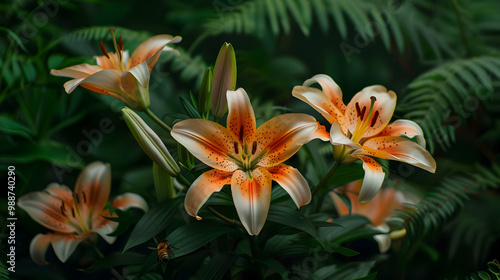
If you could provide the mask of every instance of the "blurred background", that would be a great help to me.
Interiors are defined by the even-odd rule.
[[[429,149],[437,161],[438,169],[435,175],[399,164],[389,163],[390,181],[399,187],[411,189],[422,197],[416,211],[399,213],[407,229],[407,235],[399,244],[400,248],[382,256],[376,267],[379,279],[459,279],[487,268],[486,263],[499,258],[500,216],[499,192],[500,168],[497,164],[500,138],[500,96],[498,90],[500,74],[500,2],[493,0],[404,0],[398,1],[332,0],[297,0],[125,1],[19,0],[0,3],[0,144],[0,177],[6,177],[8,166],[15,165],[17,180],[15,191],[17,198],[28,192],[41,190],[52,181],[73,187],[79,173],[86,164],[96,160],[111,163],[113,180],[112,195],[132,191],[155,203],[151,163],[138,146],[121,117],[122,104],[114,99],[79,87],[69,96],[62,86],[68,79],[49,75],[50,70],[87,62],[94,65],[93,55],[101,55],[100,40],[111,50],[111,38],[107,29],[115,27],[117,36],[122,36],[125,48],[131,51],[142,41],[155,34],[182,35],[183,41],[172,46],[181,54],[164,53],[152,73],[150,84],[151,109],[169,125],[184,113],[180,98],[189,99],[190,92],[197,96],[203,73],[208,66],[213,66],[220,47],[225,42],[231,43],[236,51],[238,72],[237,87],[242,87],[248,92],[260,124],[276,115],[288,112],[301,112],[313,115],[323,124],[328,123],[308,105],[292,97],[292,88],[316,74],[323,73],[332,77],[342,89],[345,102],[367,85],[380,84],[398,93],[398,103],[394,117],[414,120],[423,128]],[[37,275],[51,274],[50,279],[86,279],[87,274],[52,260],[50,266],[38,267],[29,259],[28,248],[32,236],[45,230],[20,209],[15,209],[18,218],[16,241],[17,279],[40,279]],[[333,160],[330,148],[312,141],[307,147],[320,157],[312,166],[304,151],[292,159],[310,182],[317,183],[329,168]],[[173,151],[177,148],[171,137],[145,118]],[[2,218],[2,244],[6,246],[7,227]],[[120,251],[124,244],[120,240],[108,250]],[[7,206],[7,198],[0,198],[0,203]],[[6,207],[2,206],[0,214],[6,216]]]

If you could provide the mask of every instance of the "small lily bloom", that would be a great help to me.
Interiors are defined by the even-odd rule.
[[[115,38],[114,29],[110,29],[113,41],[115,52],[107,52],[103,43],[101,41],[101,48],[104,56],[94,56],[98,65],[82,64],[76,65],[59,70],[52,69],[50,73],[55,76],[60,76],[74,78],[64,84],[65,90],[69,94],[79,85],[97,93],[109,95],[121,101],[134,109],[142,111],[146,110],[150,106],[149,93],[149,88],[150,72],[157,61],[162,51],[173,50],[165,45],[180,42],[182,38],[178,36],[174,37],[170,35],[157,35],[150,38],[141,43],[129,57],[128,51],[124,51],[123,42],[120,35],[119,43]]]
[[[238,215],[244,227],[250,235],[257,235],[261,230],[266,220],[270,204],[272,181],[276,181],[279,185],[285,189],[299,208],[309,203],[311,199],[311,192],[305,179],[297,169],[283,163],[309,141],[318,129],[318,124],[314,118],[305,114],[286,114],[275,117],[256,128],[256,122],[254,112],[247,94],[242,88],[235,91],[227,91],[227,96],[229,111],[227,121],[227,128],[214,122],[201,119],[192,119],[179,122],[174,125],[171,135],[201,161],[214,169],[204,173],[195,180],[186,194],[185,207],[187,213],[196,218],[201,219],[197,214],[199,210],[212,194],[221,190],[224,185],[230,184],[233,198]]]
[[[19,199],[18,204],[24,210],[37,222],[55,232],[46,234],[37,234],[30,244],[30,255],[34,262],[39,265],[49,264],[45,259],[45,253],[51,243],[57,257],[64,263],[75,250],[80,242],[98,234],[111,245],[117,237],[109,236],[117,227],[119,223],[109,220],[103,217],[116,217],[116,214],[111,215],[108,209],[104,209],[109,197],[111,184],[110,165],[99,162],[94,162],[86,167],[79,176],[73,193],[67,186],[55,183],[49,184],[44,191],[28,193]],[[112,207],[123,210],[134,207],[147,211],[148,207],[144,199],[134,193],[126,193],[115,198],[111,203]]]
[[[292,95],[307,103],[320,113],[332,124],[330,132],[330,141],[335,147],[335,159],[343,163],[349,163],[356,159],[362,160],[365,175],[359,198],[360,202],[366,202],[373,198],[380,188],[385,176],[381,166],[373,157],[400,161],[416,166],[433,173],[436,169],[436,162],[425,148],[425,141],[422,129],[415,122],[407,120],[397,120],[389,125],[396,106],[396,94],[379,85],[370,86],[357,93],[346,106],[342,100],[342,93],[338,85],[327,75],[319,74],[305,81],[303,85],[294,87]],[[319,83],[323,90],[309,86],[315,83]],[[409,138],[416,137],[418,143],[413,142]]]
[[[358,197],[362,184],[362,180],[358,180],[347,184],[335,190],[347,196],[351,202],[351,214],[356,214],[364,216],[369,219],[375,228],[386,233],[374,235],[374,240],[378,243],[380,252],[384,253],[388,250],[391,244],[391,239],[398,239],[404,236],[406,232],[404,229],[393,231],[389,234],[390,228],[387,222],[395,213],[395,209],[405,209],[402,203],[409,202],[402,193],[392,188],[387,188],[383,189],[371,200],[365,203],[361,203],[358,201]],[[333,200],[339,216],[349,215],[349,211],[347,207],[340,197],[332,192],[330,194]]]

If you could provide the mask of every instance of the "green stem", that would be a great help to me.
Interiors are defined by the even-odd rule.
[[[335,161],[335,162],[329,171],[325,176],[315,187],[312,192],[313,197],[317,192],[318,192],[320,188],[326,184],[328,180],[334,172],[339,165],[339,161]]]
[[[160,119],[148,108],[147,108],[145,112],[147,115],[159,125],[167,131],[170,132],[172,129]]]
[[[99,250],[95,244],[94,244],[91,246],[100,258],[104,258],[104,257],[103,253]]]
[[[207,206],[207,209],[214,215],[220,219],[232,225],[236,225],[243,228],[243,227],[242,223],[233,219],[231,219],[225,216],[214,209],[210,206]]]
[[[186,190],[191,186],[191,182],[188,181],[183,175],[179,173],[179,174],[176,178],[180,180],[182,184],[186,185],[185,186],[184,191],[188,191]]]

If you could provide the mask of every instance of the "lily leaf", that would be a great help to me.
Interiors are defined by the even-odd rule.
[[[309,234],[314,237],[317,237],[317,231],[312,222],[301,213],[297,210],[282,206],[271,206],[268,215],[268,220],[276,223],[295,228],[303,231]]]

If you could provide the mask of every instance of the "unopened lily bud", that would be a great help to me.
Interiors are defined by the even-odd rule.
[[[127,125],[144,152],[160,167],[170,175],[175,177],[181,172],[179,167],[159,137],[134,111],[126,107],[122,109],[123,116]]]
[[[214,69],[214,76],[211,94],[211,109],[215,118],[219,118],[227,111],[227,101],[226,92],[229,90],[234,91],[236,86],[237,72],[235,52],[231,44],[227,43],[224,43],[219,52]]]
[[[211,105],[211,99],[210,101],[213,81],[213,69],[210,67],[205,70],[200,88],[198,99],[198,109],[200,114],[203,118],[207,118],[208,112],[210,111]]]

